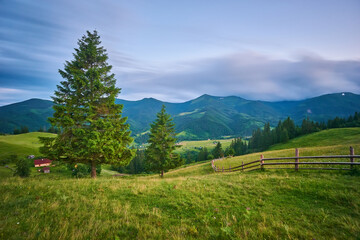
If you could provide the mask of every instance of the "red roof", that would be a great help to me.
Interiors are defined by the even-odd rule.
[[[52,160],[44,158],[45,159],[38,159],[34,160],[34,165],[46,164],[50,164],[52,161]]]

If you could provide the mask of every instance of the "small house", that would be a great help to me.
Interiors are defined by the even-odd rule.
[[[50,167],[45,167],[42,169],[44,173],[50,173]]]
[[[45,159],[35,159],[34,162],[34,166],[37,167],[41,167],[50,166],[52,161],[52,160],[44,158]]]

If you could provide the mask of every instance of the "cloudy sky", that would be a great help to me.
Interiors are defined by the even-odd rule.
[[[328,93],[348,91],[360,94],[360,0],[327,0],[307,1],[299,0],[249,1],[227,0],[183,0],[179,1],[157,0],[109,0],[105,1],[77,0],[54,1],[42,0],[0,0],[0,106],[31,98],[49,99],[61,80],[58,70],[62,68],[66,60],[72,60],[72,54],[79,38],[88,30],[97,30],[101,37],[103,46],[108,50],[109,60],[117,79],[117,85],[123,89],[118,98],[133,100],[151,97],[170,102],[180,102],[192,99],[206,93],[211,95],[222,96],[234,95],[246,98],[272,101],[302,99]]]

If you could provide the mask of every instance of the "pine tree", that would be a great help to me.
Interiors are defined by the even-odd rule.
[[[176,140],[175,125],[170,115],[166,113],[165,107],[163,104],[161,111],[157,114],[157,118],[151,125],[149,140],[148,141],[149,145],[146,151],[146,162],[148,170],[153,171],[159,172],[161,177],[163,177],[164,173],[170,169],[180,166],[183,162],[178,154],[174,153]]]
[[[293,120],[289,117],[283,122],[282,126],[284,130],[285,129],[287,130],[289,139],[295,138],[296,136],[296,128]]]
[[[224,152],[222,148],[222,146],[220,142],[219,141],[214,149],[213,148],[212,155],[213,155],[215,159],[216,158],[224,157]]]
[[[49,119],[52,127],[59,129],[60,133],[54,138],[40,138],[44,145],[40,150],[44,154],[52,158],[58,159],[70,163],[85,163],[91,165],[91,177],[96,178],[96,165],[103,163],[119,165],[126,165],[130,162],[134,155],[134,150],[130,150],[128,147],[133,140],[130,136],[129,126],[126,122],[127,118],[121,116],[123,106],[115,104],[115,100],[121,89],[115,86],[116,80],[114,76],[111,72],[112,66],[107,63],[108,57],[105,49],[101,45],[100,37],[95,30],[92,34],[89,30],[78,42],[78,48],[75,48],[74,59],[65,63],[64,70],[59,70],[60,74],[65,80],[58,85],[53,98],[55,111],[53,117]]]
[[[206,147],[202,147],[204,148],[201,148],[200,152],[198,154],[197,159],[198,163],[199,161],[203,161],[208,159],[208,151]]]

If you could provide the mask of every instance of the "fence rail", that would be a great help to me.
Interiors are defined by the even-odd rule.
[[[295,169],[295,171],[302,170],[352,170],[355,166],[359,166],[360,162],[355,162],[355,159],[359,159],[360,155],[355,155],[353,147],[350,147],[350,155],[317,156],[299,156],[299,149],[295,149],[295,156],[293,157],[264,158],[263,154],[260,157],[260,159],[246,163],[242,162],[242,164],[234,167],[229,166],[229,168],[220,168],[214,163],[223,159],[211,160],[212,167],[215,172],[224,172],[249,171],[260,170],[265,169]],[[325,167],[299,167],[302,165],[341,165],[350,166],[347,168]],[[318,160],[319,159],[348,159],[350,160],[345,162],[339,161],[328,161],[324,162],[318,161],[299,161],[301,160],[314,159]],[[286,167],[265,167],[268,166],[282,166],[285,165],[294,165],[294,168]],[[279,162],[284,160],[291,160],[294,159],[294,162]],[[278,162],[272,162],[277,160]]]

